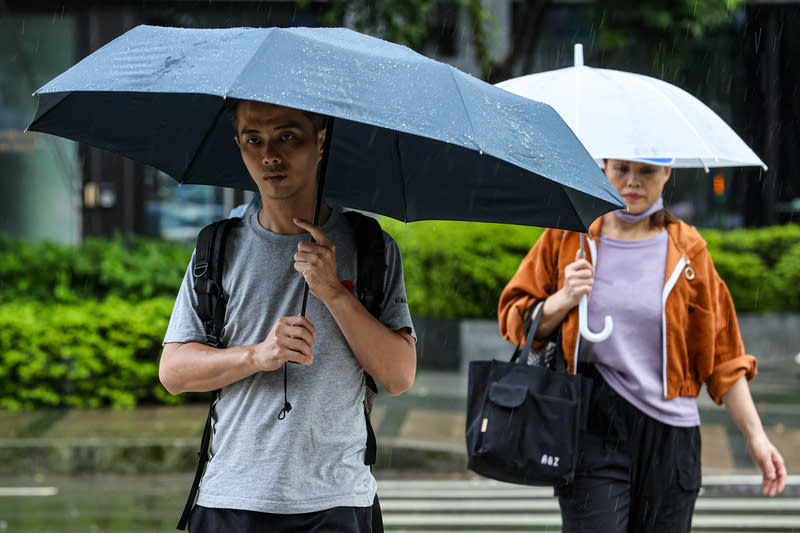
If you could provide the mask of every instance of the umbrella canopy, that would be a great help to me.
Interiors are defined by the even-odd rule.
[[[692,95],[676,86],[655,78],[616,70],[591,68],[583,65],[582,45],[575,45],[575,63],[573,67],[523,76],[500,82],[497,86],[519,95],[549,104],[555,108],[598,162],[605,158],[625,160],[655,160],[676,167],[701,168],[739,166],[766,166],[736,133],[713,111]]]
[[[596,217],[625,205],[571,130],[551,107],[512,94],[403,47],[341,28],[264,28],[196,29],[138,26],[101,48],[38,90],[39,107],[29,129],[54,134],[105,149],[163,170],[182,183],[197,183],[256,190],[233,141],[234,129],[222,109],[226,98],[257,100],[336,117],[327,166],[325,196],[328,202],[408,221],[438,219],[507,223],[585,230]]]

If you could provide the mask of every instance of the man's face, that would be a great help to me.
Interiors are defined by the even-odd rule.
[[[322,155],[325,129],[315,133],[310,119],[300,110],[260,102],[240,101],[237,110],[237,132],[236,141],[247,169],[262,195],[274,200],[285,200],[308,194],[314,196],[316,192],[316,170]]]

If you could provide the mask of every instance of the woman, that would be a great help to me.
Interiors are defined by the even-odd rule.
[[[580,258],[580,234],[549,229],[539,239],[504,290],[499,303],[499,322],[502,335],[511,342],[519,343],[526,312],[534,304],[545,301],[535,339],[544,341],[561,326],[561,340],[570,373],[574,369],[594,379],[587,429],[581,435],[581,456],[573,483],[557,488],[564,531],[633,532],[690,532],[693,509],[700,486],[700,422],[696,399],[703,383],[714,401],[725,406],[746,438],[751,456],[763,473],[762,490],[771,497],[783,490],[787,476],[782,457],[766,436],[749,391],[748,381],[756,375],[756,359],[744,353],[731,296],[716,272],[704,241],[694,228],[675,218],[663,206],[661,195],[672,168],[641,162],[606,160],[603,167],[607,177],[626,202],[628,210],[605,214],[591,225],[584,258]],[[596,343],[579,340],[577,307],[582,296],[592,294],[587,307],[589,330],[602,331],[606,314],[613,317],[614,329],[606,340]]]

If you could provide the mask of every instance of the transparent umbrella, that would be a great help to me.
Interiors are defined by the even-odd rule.
[[[708,169],[712,167],[755,166],[768,167],[723,119],[701,101],[679,87],[655,78],[623,71],[587,67],[583,63],[582,44],[575,46],[575,66],[567,68],[527,75],[500,82],[497,86],[519,95],[551,105],[571,128],[597,162],[605,158],[625,160],[660,160],[674,167]]]

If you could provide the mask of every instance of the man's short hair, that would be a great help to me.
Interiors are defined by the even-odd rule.
[[[224,112],[228,114],[234,128],[236,136],[238,136],[238,119],[237,115],[238,105],[241,99],[233,98],[225,98],[223,107]],[[303,110],[304,115],[311,121],[313,132],[315,135],[321,130],[326,128],[329,116],[322,114]]]

